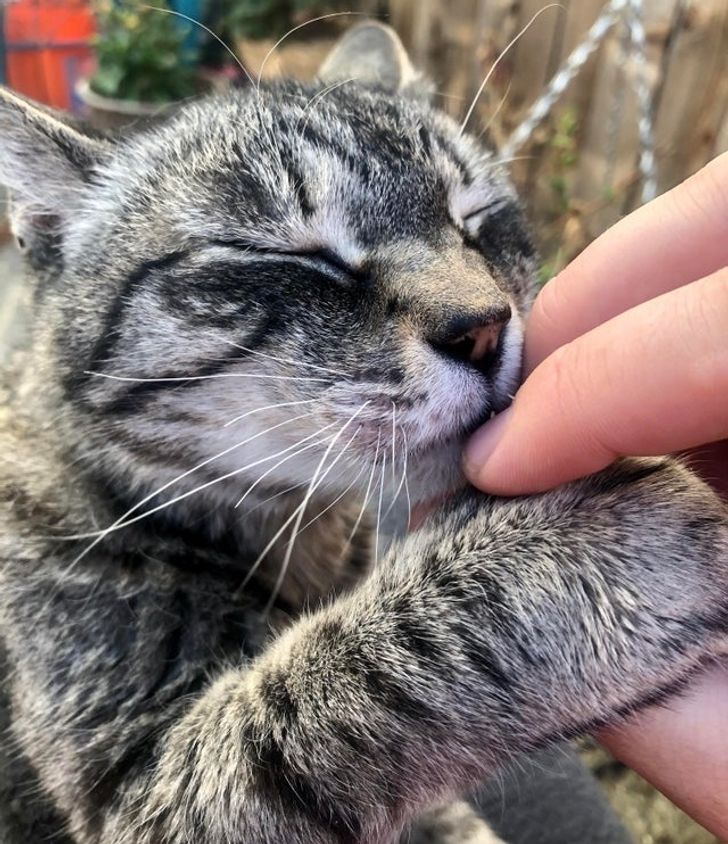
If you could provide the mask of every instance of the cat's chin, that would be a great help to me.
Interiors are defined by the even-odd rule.
[[[408,464],[408,477],[411,501],[413,508],[439,501],[453,494],[469,484],[462,470],[462,453],[464,440],[460,438],[454,440],[434,445],[426,450],[411,455]]]

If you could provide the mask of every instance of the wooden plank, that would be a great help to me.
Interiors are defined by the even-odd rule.
[[[565,20],[564,31],[560,47],[559,67],[563,65],[576,47],[582,42],[587,32],[603,10],[605,5],[605,0],[569,0],[568,13]],[[589,60],[564,95],[563,104],[572,107],[583,121],[588,112],[596,67],[599,59],[599,51]]]
[[[519,32],[528,27],[514,46],[516,52],[510,110],[516,124],[521,121],[531,106],[542,96],[555,69],[563,39],[568,8],[560,6],[550,8],[540,0],[532,0],[521,5],[521,14],[517,26]],[[513,164],[513,173],[522,191],[529,195],[545,186],[539,177],[545,150],[539,140],[544,138],[543,129],[535,139],[535,143],[523,151],[531,156]],[[533,197],[539,205],[540,197]]]
[[[728,151],[728,97],[726,97],[725,109],[720,128],[717,135],[715,147],[713,151],[714,157]]]
[[[522,113],[539,98],[549,79],[552,62],[552,46],[564,24],[564,12],[559,6],[547,8],[548,4],[541,0],[524,0],[520,4],[516,29],[517,33],[527,26],[534,16],[538,16],[513,46],[509,62],[513,67],[511,92],[509,96],[510,110],[517,113]]]
[[[438,18],[442,11],[440,0],[389,0],[389,11],[390,23],[399,34],[406,45],[414,62],[419,66],[424,67],[430,66],[429,58],[436,48],[436,30]]]
[[[471,64],[469,84],[465,96],[464,110],[470,105],[499,55],[516,32],[518,5],[514,0],[480,0],[477,4],[474,32],[475,36]],[[488,131],[497,144],[502,143],[516,120],[512,115],[509,88],[512,78],[512,62],[503,61],[497,68],[486,87],[479,96],[475,128],[488,126]],[[502,100],[504,106],[498,110]],[[508,91],[508,100],[504,100]]]
[[[243,39],[239,40],[236,45],[237,52],[254,79],[263,68],[263,79],[270,79],[280,77],[289,77],[305,81],[313,79],[329,52],[335,45],[337,38],[328,36],[311,39],[302,39],[290,38],[271,52],[276,42],[272,39],[253,40]]]
[[[419,66],[432,67],[433,59],[438,53],[440,46],[440,27],[443,11],[441,0],[420,0],[413,15],[410,39],[410,51],[413,61]]]
[[[411,0],[389,0],[388,5],[388,14],[389,22],[399,34],[402,39],[406,42],[411,42],[413,19],[415,12],[415,3]]]
[[[449,0],[447,13],[443,14],[439,21],[439,48],[436,55],[430,55],[431,72],[437,85],[437,93],[442,97],[438,105],[458,119],[462,119],[473,98],[472,81],[474,72],[475,56],[477,51],[476,32],[473,22],[477,17],[478,0]],[[476,120],[474,126],[478,125]]]
[[[702,166],[720,147],[720,137],[728,96],[728,3],[724,0],[702,0],[687,4],[674,37],[656,121],[656,132],[661,190],[668,189]]]
[[[586,222],[587,229],[594,237],[617,220],[624,212],[634,205],[638,197],[637,165],[640,148],[638,130],[640,112],[636,92],[641,65],[633,58],[624,25],[618,25],[607,39],[596,66],[589,113],[585,124],[578,171],[574,181],[575,200],[584,207],[594,209]],[[673,20],[677,0],[650,0],[644,4],[644,21],[647,39],[647,82],[652,93],[656,92],[661,78],[662,60]]]
[[[549,118],[539,128],[530,143],[517,154],[535,156],[529,163],[515,162],[511,170],[536,219],[545,223],[551,232],[574,245],[597,234],[639,200],[637,119],[640,111],[635,96],[636,66],[624,51],[624,27],[610,33],[602,49],[583,68]],[[728,148],[728,2],[724,0],[644,0],[649,82],[657,105],[657,151],[663,189],[683,178],[712,155]],[[511,38],[548,0],[389,0],[392,24],[405,35],[405,42],[433,76],[443,100],[437,103],[455,115],[464,113],[486,74]],[[501,63],[481,96],[468,129],[475,132],[489,122],[502,101],[503,105],[490,130],[496,140],[504,140],[527,108],[541,93],[549,78],[580,42],[609,0],[559,0],[565,11],[547,10]],[[580,130],[569,141],[577,163],[566,165],[563,146],[567,109],[575,112]]]
[[[560,62],[564,62],[578,44],[582,41],[585,34],[605,7],[605,0],[568,0],[568,13],[566,17],[563,40],[561,45]]]

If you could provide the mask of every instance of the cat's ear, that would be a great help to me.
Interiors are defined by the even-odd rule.
[[[19,239],[26,240],[35,227],[46,231],[51,227],[56,227],[74,213],[82,186],[87,181],[95,163],[103,156],[107,142],[90,136],[63,116],[37,105],[6,89],[0,88],[0,183],[9,187],[11,200],[10,210],[12,227]]]
[[[417,88],[422,78],[413,66],[399,37],[391,27],[374,21],[368,21],[351,28],[337,43],[320,68],[318,76],[324,82],[333,83],[351,80],[361,84],[381,88],[391,93]]]

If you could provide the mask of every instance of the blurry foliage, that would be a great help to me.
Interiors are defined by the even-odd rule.
[[[183,45],[191,26],[164,11],[168,8],[163,2],[156,2],[157,9],[147,7],[139,0],[126,0],[120,3],[113,0],[99,0],[95,3],[98,31],[94,44],[97,60],[97,69],[90,82],[91,89],[100,95],[114,99],[164,103],[183,99],[199,92],[198,78],[194,68],[195,54]]]
[[[571,184],[575,167],[578,163],[579,127],[578,112],[570,106],[560,111],[550,126],[548,137],[544,141],[547,154],[543,159],[552,196],[545,206],[534,212],[534,216],[541,219],[540,234],[540,245],[544,258],[538,272],[538,285],[542,285],[560,271],[583,247],[581,240],[582,231],[579,222],[580,214],[572,195]]]
[[[569,212],[571,204],[568,187],[567,174],[576,166],[578,145],[577,141],[578,121],[574,108],[566,108],[558,117],[550,143],[552,150],[556,153],[550,182],[556,201],[558,214],[565,214]]]
[[[537,272],[536,283],[539,288],[546,284],[550,280],[563,268],[564,264],[562,252],[559,248],[551,260],[545,260],[539,267]]]
[[[224,20],[224,29],[239,38],[259,39],[280,37],[298,24],[313,16],[322,15],[342,7],[342,0],[234,0]]]

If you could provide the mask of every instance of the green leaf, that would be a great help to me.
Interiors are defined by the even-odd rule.
[[[98,34],[94,41],[98,64],[98,70],[91,83],[92,88],[100,94],[121,99],[167,102],[194,94],[197,89],[197,76],[195,72],[197,53],[186,48],[184,42],[189,30],[189,25],[180,26],[178,20],[158,9],[166,9],[164,2],[157,2],[158,8],[148,8],[143,0],[120,0],[102,5],[102,0],[96,0],[97,6]]]
[[[124,68],[118,65],[100,66],[92,79],[90,84],[92,89],[103,96],[112,97],[117,97],[124,75]]]

